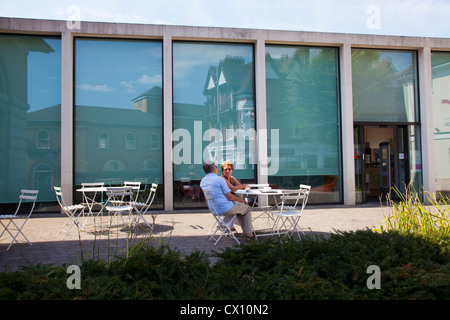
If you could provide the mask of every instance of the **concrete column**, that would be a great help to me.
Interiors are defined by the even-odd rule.
[[[256,131],[257,135],[256,140],[256,150],[258,162],[257,163],[257,183],[268,183],[268,176],[267,159],[268,161],[267,132],[266,91],[265,72],[265,41],[262,39],[258,39],[255,46],[255,86],[256,98],[255,96],[256,104]]]
[[[433,117],[432,94],[432,76],[431,53],[430,47],[424,47],[418,50],[418,81],[420,115],[421,119],[422,155],[423,191],[436,192],[435,177],[435,163],[434,140]]]
[[[163,140],[164,182],[164,211],[173,211],[173,186],[172,137],[173,128],[172,87],[172,38],[170,34],[166,32],[163,37],[163,117],[164,121],[163,130]]]
[[[265,76],[266,72],[265,67],[265,43],[264,39],[258,39],[255,46],[255,89],[256,94],[255,98],[256,102],[256,108],[255,112],[256,116],[256,149],[255,151],[257,155],[257,183],[268,183],[268,166],[267,127],[266,95],[266,85]],[[267,206],[268,201],[267,197],[260,197],[259,202],[262,206]]]
[[[354,148],[353,133],[353,109],[352,86],[352,72],[351,49],[351,45],[348,43],[344,43],[340,48],[340,79],[341,101],[341,116],[342,152],[342,164],[343,170],[342,174],[343,186],[343,199],[345,205],[356,205],[355,188]]]
[[[64,195],[65,200],[68,205],[73,203],[74,182],[73,179],[73,124],[73,69],[73,36],[69,29],[66,29],[61,36],[61,91],[61,185]]]

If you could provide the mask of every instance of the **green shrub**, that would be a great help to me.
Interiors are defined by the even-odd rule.
[[[81,266],[81,290],[69,290],[66,285],[68,266],[54,267],[39,265],[26,267],[18,272],[0,273],[0,299],[214,299],[377,299],[450,299],[450,268],[448,252],[442,251],[440,245],[423,236],[407,235],[397,232],[376,232],[364,230],[355,232],[333,234],[328,239],[307,237],[300,241],[284,238],[253,242],[224,250],[212,255],[218,261],[212,266],[208,255],[198,252],[185,255],[165,245],[155,247],[144,243],[135,247],[127,258],[119,258],[109,263],[92,260],[84,261]],[[381,269],[380,289],[369,289],[366,282],[370,275],[366,269],[371,265],[376,265]]]

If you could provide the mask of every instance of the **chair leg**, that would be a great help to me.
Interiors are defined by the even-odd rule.
[[[16,229],[17,231],[14,237],[10,230],[6,228],[4,224],[0,222],[5,228],[5,229],[12,238],[12,240],[7,249],[8,251],[14,242],[20,243],[19,242],[17,239],[20,233],[31,246],[32,244],[22,231],[23,226],[24,226],[28,219],[26,219],[20,227],[12,220],[14,219],[10,219],[8,226],[12,223]]]

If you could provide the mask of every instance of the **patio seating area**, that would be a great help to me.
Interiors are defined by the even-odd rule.
[[[7,250],[12,239],[4,236],[0,240],[0,271],[8,270],[13,271],[28,263],[60,265],[65,264],[79,264],[82,258],[86,259],[90,258],[107,260],[118,254],[123,253],[129,234],[127,229],[117,228],[107,234],[101,233],[81,232],[75,227],[66,235],[62,228],[67,221],[67,215],[33,215],[28,221],[23,230],[28,239],[32,242],[32,246],[19,236],[19,243],[15,243]],[[135,240],[140,241],[162,242],[185,253],[189,253],[196,250],[203,251],[208,253],[236,245],[236,241],[228,237],[223,237],[220,242],[215,245],[215,241],[209,241],[211,227],[214,223],[214,218],[208,210],[191,212],[160,212],[156,219],[151,232],[143,221],[138,223],[133,235]],[[302,216],[302,228],[306,235],[317,234],[327,236],[338,231],[352,231],[380,226],[388,209],[377,206],[353,206],[335,205],[333,206],[306,206]],[[256,229],[262,229],[267,228],[268,223],[267,219],[258,219],[253,222]],[[240,234],[241,228],[237,225],[237,237],[241,243],[246,242],[245,238]],[[152,224],[151,220],[147,221]]]

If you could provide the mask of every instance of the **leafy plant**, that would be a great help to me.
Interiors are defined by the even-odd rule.
[[[377,230],[381,232],[394,230],[406,234],[422,235],[440,243],[444,251],[449,251],[450,247],[450,208],[447,200],[443,197],[438,197],[428,192],[424,192],[420,194],[408,188],[406,194],[402,194],[397,188],[391,188],[399,200],[398,202],[390,198],[387,199],[387,205],[390,210],[389,216],[384,220],[384,224]]]

